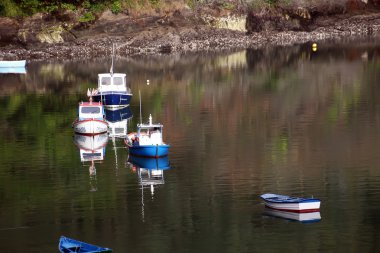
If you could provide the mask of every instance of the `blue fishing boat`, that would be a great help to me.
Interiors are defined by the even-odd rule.
[[[94,91],[92,95],[95,102],[102,102],[104,106],[111,110],[113,110],[128,106],[132,97],[131,89],[127,87],[126,80],[126,74],[120,73],[114,73],[106,73],[98,74],[98,88]]]
[[[302,213],[311,212],[317,212],[319,211],[321,200],[314,198],[310,198],[290,197],[290,196],[274,194],[270,193],[267,193],[260,196],[264,201],[265,205],[269,208],[290,212],[298,212]]]
[[[170,145],[163,142],[163,135],[162,131],[163,129],[163,125],[158,123],[159,124],[152,124],[152,116],[150,115],[148,124],[137,124],[137,132],[132,133],[128,134],[128,135],[125,141],[126,145],[128,146],[130,155],[145,157],[163,157],[168,155]]]
[[[111,110],[116,110],[128,106],[132,97],[131,89],[127,87],[127,83],[126,74],[122,73],[113,73],[113,59],[115,55],[114,46],[113,44],[112,53],[112,64],[110,69],[110,73],[104,73],[98,74],[98,88],[92,92],[93,99],[97,102],[101,102],[107,108]]]
[[[61,235],[59,242],[59,248],[60,252],[65,253],[99,253],[112,252],[112,249],[108,248],[105,248],[90,244],[79,241],[62,236]]]

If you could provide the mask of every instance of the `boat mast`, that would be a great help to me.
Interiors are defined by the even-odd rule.
[[[141,93],[139,89],[139,95],[140,109],[140,126],[142,123],[142,118],[141,103]]]

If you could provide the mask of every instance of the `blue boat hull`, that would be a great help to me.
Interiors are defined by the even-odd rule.
[[[151,170],[155,169],[156,170],[165,170],[170,169],[170,165],[169,160],[167,156],[158,158],[139,157],[137,156],[130,155],[129,158],[129,162],[130,162],[137,167]]]
[[[168,153],[170,145],[138,145],[134,146],[129,146],[129,152],[131,155],[143,157],[153,157],[157,158],[158,157],[163,157],[168,155]]]
[[[124,92],[102,92],[104,93],[93,96],[93,100],[96,102],[102,102],[104,106],[114,108],[123,107],[128,106],[132,97],[132,94]]]
[[[105,248],[94,245],[79,241],[69,238],[62,236],[60,238],[59,244],[59,248],[60,252],[65,253],[101,253],[112,252],[112,249],[108,248]]]

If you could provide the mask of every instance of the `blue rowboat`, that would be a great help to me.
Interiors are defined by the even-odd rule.
[[[112,252],[112,249],[108,248],[105,248],[90,244],[72,239],[62,236],[61,235],[59,242],[59,248],[60,252],[65,253],[99,253]]]
[[[125,142],[129,149],[129,154],[136,156],[147,157],[162,157],[167,156],[169,151],[170,145],[163,142],[162,134],[163,126],[162,124],[152,124],[152,116],[150,115],[148,124],[137,124],[137,133],[129,133],[125,141]]]
[[[260,196],[264,201],[265,205],[269,208],[290,212],[298,212],[302,213],[307,212],[318,212],[320,207],[320,200],[315,198],[310,198],[290,197],[290,196],[274,194],[270,193],[267,193]]]
[[[0,61],[0,68],[24,68],[26,64],[26,60],[20,60],[16,61]]]

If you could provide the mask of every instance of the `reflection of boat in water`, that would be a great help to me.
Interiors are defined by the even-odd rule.
[[[105,154],[106,146],[108,142],[108,133],[104,133],[98,135],[90,136],[75,134],[74,138],[74,142],[80,151],[80,158],[82,162],[90,162],[89,168],[90,180],[90,185],[91,191],[97,191],[97,183],[96,174],[95,161],[103,161]]]
[[[89,161],[95,161],[102,160],[104,159],[105,149],[106,146],[108,141],[108,135],[109,134],[105,133],[103,134],[92,136],[88,136],[77,134],[75,134],[74,139],[74,141],[76,145],[80,150],[80,154],[81,160],[82,162]]]
[[[165,184],[164,177],[164,170],[170,169],[170,165],[169,160],[167,156],[159,158],[138,157],[130,155],[128,159],[129,164],[131,165],[133,170],[136,171],[139,179],[139,183],[141,186],[141,196],[142,212],[141,210],[142,215],[142,219],[144,222],[144,187],[150,187],[152,199],[154,194],[154,186],[161,185]]]
[[[5,73],[20,74],[26,74],[26,68],[24,67],[0,67],[0,73],[5,74]]]
[[[289,212],[271,209],[266,207],[263,213],[263,215],[280,218],[288,220],[297,221],[299,221],[303,223],[311,223],[318,222],[322,219],[321,218],[320,212],[311,212],[305,213]]]
[[[138,175],[140,181],[140,185],[145,186],[151,186],[164,184],[164,175],[163,171],[170,169],[170,165],[168,157],[154,158],[149,158],[130,156],[128,160],[132,165],[136,167]]]
[[[132,117],[132,113],[130,108],[129,106],[124,108],[116,110],[105,110],[106,120],[108,123],[108,128],[110,137],[114,137],[125,138],[127,135],[127,130],[128,120]]]
[[[269,193],[267,193],[260,196],[260,198],[264,200],[266,206],[270,208],[289,212],[318,212],[320,207],[320,200],[315,198],[308,198],[292,197],[288,196]]]

